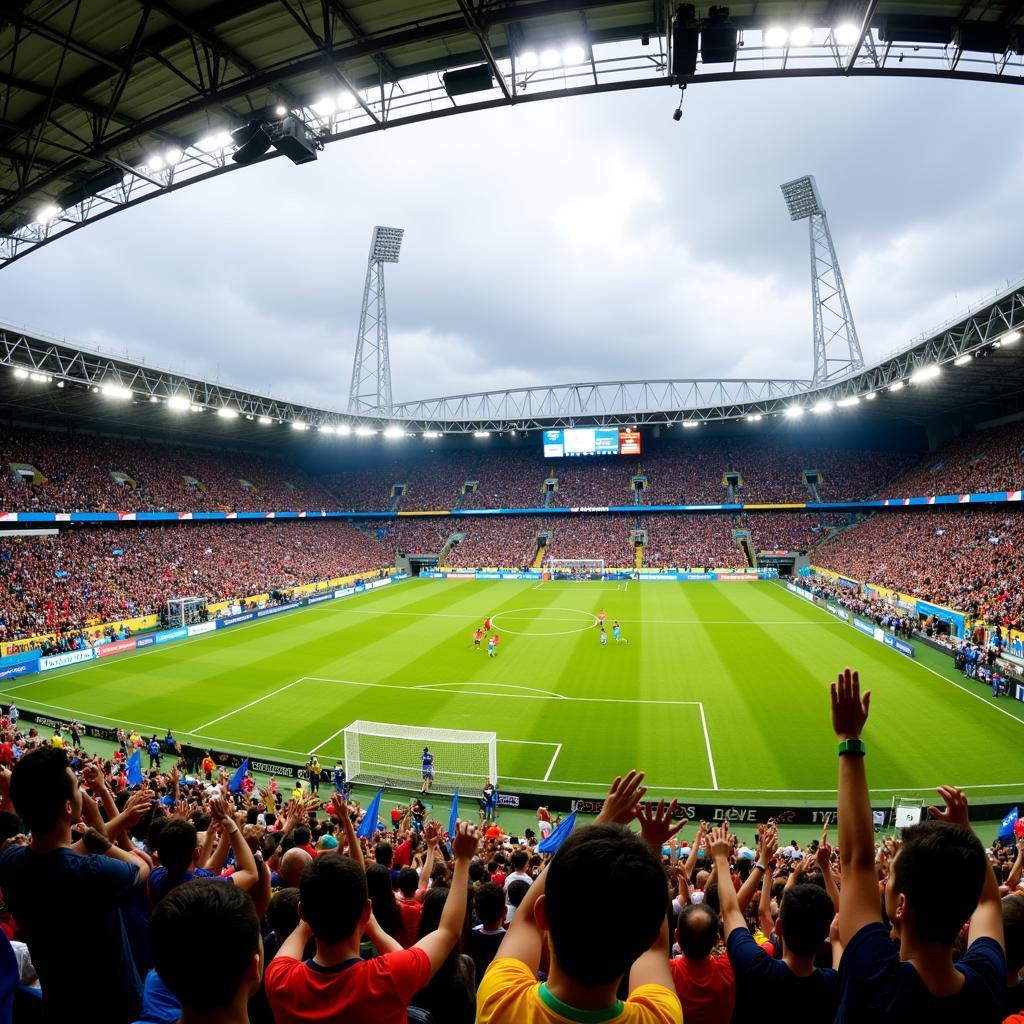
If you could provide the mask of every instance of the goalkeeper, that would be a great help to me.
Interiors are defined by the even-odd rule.
[[[428,747],[424,746],[421,761],[422,776],[423,782],[421,793],[429,793],[434,777],[433,764],[434,758]]]

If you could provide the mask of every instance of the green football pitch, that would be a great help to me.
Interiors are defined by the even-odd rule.
[[[128,724],[244,754],[302,763],[314,749],[326,765],[343,755],[342,729],[354,720],[495,732],[501,789],[599,796],[615,772],[642,767],[655,794],[736,801],[758,797],[825,804],[835,797],[835,743],[829,724],[828,678],[845,665],[857,668],[874,698],[866,735],[875,802],[897,795],[924,796],[941,782],[964,786],[976,802],[1013,797],[1024,785],[1019,755],[1024,734],[1024,706],[1009,699],[994,701],[981,685],[958,676],[949,659],[917,643],[918,660],[907,659],[771,582],[656,583],[413,580],[161,647],[54,672],[4,688],[5,698],[41,712],[109,725]],[[490,614],[502,639],[494,659],[472,645],[471,631]],[[619,622],[627,643],[600,645],[596,618],[600,611]],[[435,769],[442,779],[447,768],[440,757]]]

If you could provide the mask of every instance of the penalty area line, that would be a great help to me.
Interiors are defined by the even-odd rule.
[[[562,749],[562,745],[560,742],[556,747],[546,772],[542,781],[546,782],[549,781],[551,773],[554,767],[556,761]]]
[[[719,789],[717,781],[716,773],[709,734],[705,714],[703,703],[699,703],[698,705],[704,736],[713,789],[717,791]]]

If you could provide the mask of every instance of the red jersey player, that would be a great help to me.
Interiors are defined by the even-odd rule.
[[[486,632],[490,632],[491,628],[491,618],[487,617],[484,623],[483,628]]]
[[[599,625],[603,626],[605,622],[606,617],[605,613],[603,609],[601,609],[598,615],[598,619]]]
[[[479,648],[484,634],[482,628],[477,628],[473,635],[474,647]]]

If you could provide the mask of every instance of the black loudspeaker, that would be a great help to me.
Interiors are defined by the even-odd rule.
[[[948,45],[952,40],[953,23],[951,19],[933,16],[887,15],[882,18],[879,29],[879,37],[882,42]]]
[[[961,50],[981,53],[1002,55],[1010,47],[1010,30],[994,23],[966,22],[957,26],[954,38],[956,44]]]
[[[254,121],[230,133],[236,148],[232,156],[232,160],[240,164],[251,163],[260,157],[270,148],[271,138],[265,123],[260,121]]]
[[[725,7],[713,7],[709,8],[708,18],[701,25],[701,58],[704,63],[733,63],[737,52],[737,31],[729,17],[729,9]]]
[[[699,31],[696,15],[695,5],[690,4],[678,5],[672,28],[672,63],[671,74],[675,77],[692,76],[696,70]]]
[[[490,68],[486,63],[476,66],[450,71],[443,74],[442,78],[447,93],[451,97],[489,90],[493,88],[493,80]]]

